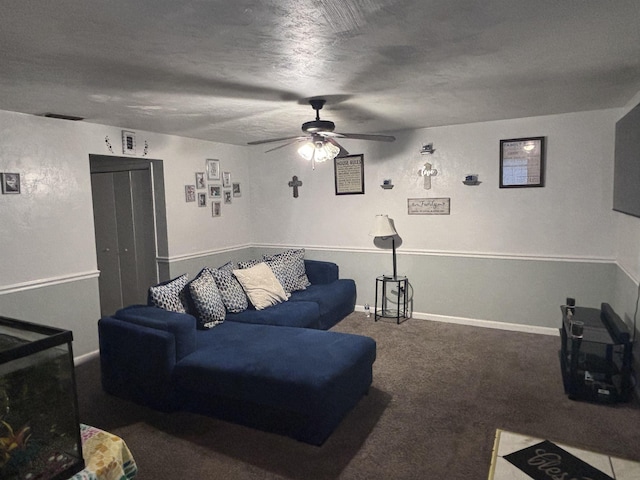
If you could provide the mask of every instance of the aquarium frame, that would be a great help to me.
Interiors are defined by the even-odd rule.
[[[47,480],[66,480],[85,468],[82,440],[80,429],[79,409],[72,343],[73,335],[71,331],[2,316],[0,316],[0,326],[5,326],[20,330],[32,332],[48,336],[34,340],[25,340],[30,343],[16,346],[0,352],[0,365],[5,363],[32,355],[64,344],[68,344],[68,360],[74,389],[73,402],[73,412],[77,426],[76,433],[76,441],[79,458],[75,463],[65,470],[60,472]]]

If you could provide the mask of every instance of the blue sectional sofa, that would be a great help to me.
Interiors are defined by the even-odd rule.
[[[321,445],[368,390],[372,381],[372,366],[376,357],[376,344],[370,337],[325,331],[353,311],[355,302],[355,285],[351,279],[338,279],[338,266],[332,263],[304,260],[310,284],[305,290],[292,293],[288,301],[260,310],[250,308],[240,313],[228,313],[223,323],[209,329],[197,329],[197,319],[190,314],[173,312],[147,305],[130,306],[99,320],[100,352],[103,389],[108,393],[165,411],[181,409],[208,415],[287,436],[315,445]]]
[[[263,310],[256,310],[251,307],[241,313],[228,313],[225,320],[247,323],[253,323],[300,327],[328,330],[345,317],[354,311],[356,298],[356,289],[355,282],[351,279],[340,279],[338,265],[332,262],[309,260],[305,259],[304,263],[307,276],[311,284],[306,289],[292,292],[288,301],[273,306]]]

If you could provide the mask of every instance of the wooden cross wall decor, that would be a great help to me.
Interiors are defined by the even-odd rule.
[[[298,177],[294,175],[292,178],[292,180],[288,182],[288,186],[293,188],[293,197],[297,199],[299,195],[298,188],[299,187],[303,185],[302,181],[298,180]]]

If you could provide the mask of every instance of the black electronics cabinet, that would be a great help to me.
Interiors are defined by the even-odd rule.
[[[627,327],[607,303],[603,303],[600,310],[594,308],[576,307],[573,302],[568,301],[569,305],[562,306],[562,324],[560,328],[561,343],[560,360],[565,393],[572,399],[604,403],[628,402],[631,398],[632,390],[631,374],[632,356],[632,342]]]

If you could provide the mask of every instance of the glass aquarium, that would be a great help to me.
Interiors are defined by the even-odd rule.
[[[84,469],[72,349],[72,332],[21,321],[0,316],[0,478],[4,480],[40,480],[65,479]]]

